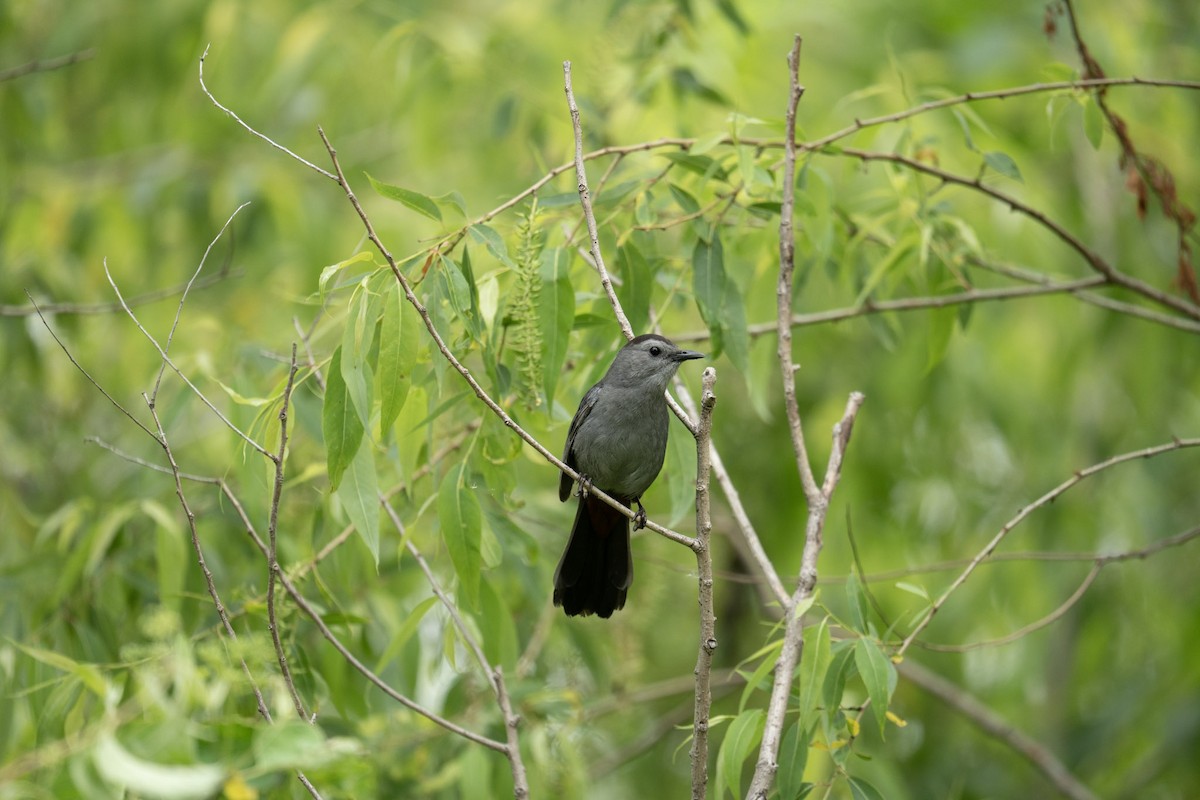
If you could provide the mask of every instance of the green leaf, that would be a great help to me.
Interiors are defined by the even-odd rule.
[[[419,317],[414,309],[406,308],[407,300],[398,282],[394,282],[385,299],[380,330],[377,384],[380,401],[380,428],[381,438],[385,436],[399,414],[408,396],[417,355],[419,330]]]
[[[7,640],[30,657],[51,667],[74,676],[99,698],[105,698],[109,688],[108,684],[103,675],[94,665],[76,661],[63,654],[53,651],[34,647],[12,639]]]
[[[670,526],[675,527],[689,512],[695,512],[697,454],[695,438],[682,426],[672,422],[668,428],[667,483],[671,502],[669,516]]]
[[[861,778],[855,777],[850,777],[849,780],[853,800],[885,800],[884,796],[873,785]]]
[[[468,230],[472,239],[481,244],[499,261],[509,267],[516,267],[508,253],[506,244],[500,234],[490,227],[484,224],[474,224]],[[538,205],[545,205],[540,200]]]
[[[724,786],[736,797],[740,797],[741,777],[744,762],[761,738],[765,721],[765,712],[761,709],[754,709],[741,713],[732,721],[721,744],[718,756],[718,784]]]
[[[569,277],[571,251],[564,248],[552,248],[543,252],[540,267],[542,286],[539,296],[538,318],[540,329],[543,382],[548,411],[553,408],[557,384],[566,360],[571,329],[574,322],[575,308],[574,294]]]
[[[375,320],[370,313],[369,295],[366,291],[365,287],[354,296],[343,333],[341,351],[340,370],[351,405],[363,426],[368,425],[370,420],[373,378],[368,358],[369,351],[374,337]]]
[[[481,547],[481,535],[482,519],[479,503],[473,491],[466,483],[467,467],[465,463],[453,469],[443,479],[437,498],[437,510],[443,537],[458,578],[463,599],[467,607],[473,610],[479,608],[480,582],[482,564]]]
[[[714,340],[724,331],[720,315],[726,291],[726,280],[723,263],[723,250],[719,235],[715,233],[708,242],[698,238],[693,250],[693,290],[701,315],[713,334]]]
[[[834,649],[822,685],[822,702],[827,709],[834,710],[840,706],[846,682],[852,674],[856,671],[854,661],[854,649],[848,642],[844,642]]]
[[[803,777],[807,762],[809,738],[801,724],[797,723],[789,727],[782,740],[778,757],[777,783],[780,797],[790,800],[799,796],[804,789]]]
[[[778,661],[779,654],[783,645],[783,638],[775,640],[761,650],[762,659],[757,667],[746,679],[746,684],[739,700],[738,713],[744,711],[749,700],[755,691],[769,688],[770,680],[767,676],[772,672]]]
[[[491,581],[486,580],[481,582],[483,607],[482,625],[487,634],[483,639],[483,646],[485,653],[493,666],[501,666],[507,669],[514,667],[520,655],[520,649],[513,611],[505,600],[505,594],[497,589]]]
[[[441,212],[435,200],[426,195],[407,189],[378,181],[369,174],[365,174],[374,189],[383,197],[400,202],[407,207],[428,218],[438,222],[442,221]]]
[[[477,306],[477,296],[472,290],[472,283],[468,280],[462,267],[448,256],[440,256],[438,274],[454,312],[469,334],[478,341],[482,335],[482,326]]]
[[[700,205],[692,195],[685,190],[673,183],[669,183],[668,187],[676,202],[685,214],[693,214],[700,210]]]
[[[401,652],[416,632],[422,619],[426,614],[440,600],[435,596],[430,596],[415,606],[411,612],[404,616],[404,621],[390,641],[387,647],[377,661],[373,671],[380,674]]]
[[[440,207],[452,209],[465,219],[468,215],[464,199],[460,192],[456,191],[452,191],[445,194],[432,198]]]
[[[959,309],[952,307],[932,308],[927,310],[928,332],[928,354],[926,366],[926,373],[931,372],[944,358],[952,339],[956,321],[959,316]]]
[[[327,760],[329,753],[328,743],[322,731],[318,726],[297,720],[277,720],[274,724],[256,727],[253,748],[256,769],[266,771],[302,768],[313,769],[321,762]]]
[[[660,156],[668,159],[679,166],[705,178],[714,177],[722,181],[726,181],[728,177],[727,171],[713,157],[686,152],[676,151],[672,152],[659,153]]]
[[[633,240],[625,240],[618,250],[616,264],[621,283],[616,290],[624,310],[635,333],[644,332],[648,329],[653,285],[653,275],[648,262]]]
[[[860,305],[865,301],[894,267],[919,246],[919,234],[914,232],[904,236],[895,242],[885,257],[876,263],[855,300],[855,305]]]
[[[378,567],[380,550],[379,537],[380,528],[379,519],[379,492],[373,450],[368,446],[361,446],[349,464],[337,493],[351,521],[373,557],[376,567]]]
[[[640,180],[635,180],[631,181],[624,181],[618,184],[611,186],[605,186],[594,199],[594,206],[610,205],[620,201],[635,189],[639,189],[644,187],[644,182]]]
[[[169,513],[165,507],[152,500],[142,500],[143,512],[156,521],[155,554],[159,601],[164,607],[178,613],[181,609],[182,593],[186,584],[187,560],[187,538],[176,516]]]
[[[363,437],[364,429],[358,414],[353,408],[349,393],[341,369],[341,346],[335,350],[329,365],[322,417],[322,430],[324,436],[331,489],[337,489],[343,474],[358,450]]]
[[[846,583],[846,594],[849,607],[850,622],[853,630],[861,633],[866,632],[867,628],[866,622],[868,613],[867,600],[865,593],[856,573],[852,571]]]
[[[373,252],[365,250],[358,253],[350,258],[329,266],[324,267],[320,274],[318,283],[319,295],[322,300],[329,289],[328,285],[331,279],[340,271],[354,264],[364,262],[369,263],[373,263]]]
[[[859,673],[862,677],[871,701],[871,711],[877,721],[881,737],[883,736],[886,723],[886,714],[890,697],[890,684],[892,680],[890,674],[895,668],[878,643],[865,637],[857,640],[854,647],[855,663]]]
[[[1094,149],[1099,149],[1102,142],[1105,126],[1104,116],[1098,102],[1093,97],[1089,97],[1084,103],[1084,126],[1085,134]]]
[[[805,730],[812,729],[821,695],[821,689],[831,662],[831,637],[829,629],[829,617],[825,616],[819,625],[809,627],[804,634],[805,643],[800,668],[799,699],[799,719]]]
[[[722,298],[720,316],[720,323],[724,333],[728,356],[744,378],[749,375],[750,365],[749,355],[750,349],[750,340],[744,305],[740,292],[735,281],[727,278]]]
[[[985,163],[993,170],[1000,174],[1019,182],[1023,182],[1023,178],[1017,165],[1013,159],[1005,153],[997,151],[991,151],[984,154]]]
[[[92,749],[92,760],[96,769],[105,780],[132,795],[151,797],[161,800],[201,800],[215,795],[225,781],[226,771],[223,766],[206,764],[162,764],[138,758],[123,747],[111,733],[102,733]]]

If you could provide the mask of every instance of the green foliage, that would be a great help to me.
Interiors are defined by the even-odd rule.
[[[215,244],[180,310],[170,357],[225,417],[274,454],[293,342],[299,354],[277,528],[280,567],[339,642],[390,687],[473,732],[505,742],[506,725],[470,642],[504,672],[534,798],[684,795],[695,647],[695,556],[650,533],[635,536],[636,577],[627,608],[607,621],[566,619],[550,607],[551,578],[574,508],[557,502],[558,474],[484,404],[442,352],[338,185],[247,133],[205,98],[195,73],[207,41],[206,86],[239,117],[325,170],[331,167],[315,126],[328,133],[355,194],[448,351],[508,416],[556,453],[577,401],[622,343],[588,250],[572,170],[571,124],[562,98],[561,58],[571,57],[585,135],[588,163],[605,263],[635,333],[655,329],[708,353],[719,374],[714,444],[787,590],[792,592],[806,527],[774,351],[786,48],[802,33],[800,135],[808,140],[926,102],[1082,74],[1065,26],[1046,40],[1044,9],[931,2],[919,14],[857,2],[831,10],[786,3],[650,2],[365,5],[192,2],[132,5],[39,0],[0,9],[0,69],[91,48],[88,60],[0,81],[0,370],[0,394],[0,797],[305,797],[298,769],[327,797],[492,797],[513,793],[505,757],[453,735],[379,691],[277,585],[278,629],[307,716],[297,715],[269,636],[264,555],[275,466],[240,439],[168,368],[156,395],[160,356],[112,299],[105,264],[146,331],[165,346],[187,281],[232,210],[250,202]],[[780,798],[1047,796],[1051,785],[1025,761],[904,677],[896,649],[963,567],[1022,508],[1090,463],[1200,431],[1194,319],[1146,296],[1108,286],[985,302],[955,295],[1032,288],[1096,275],[1064,238],[979,191],[987,186],[1031,207],[1122,271],[1180,303],[1180,232],[1147,185],[1195,203],[1200,112],[1192,90],[1112,86],[1104,96],[1140,149],[1171,175],[1133,170],[1093,91],[1063,90],[951,105],[801,151],[796,182],[795,385],[818,481],[849,391],[867,394],[834,498],[778,758]],[[1196,526],[1196,449],[1105,470],[1030,515],[947,601],[905,659],[933,668],[1046,747],[1099,796],[1195,796],[1197,644],[1180,633],[1197,614],[1191,542],[1110,564],[1062,615],[1004,645],[975,648],[1051,616],[1088,576],[1094,554],[1138,552]],[[724,493],[714,490],[717,638],[710,795],[743,796],[757,755],[783,626],[738,536]],[[1106,72],[1188,79],[1200,74],[1190,5],[1105,3],[1078,10]],[[644,499],[650,518],[691,533],[696,448],[673,421],[665,473]],[[150,431],[161,421],[196,528],[183,510],[163,447],[129,422],[64,355],[46,325],[92,378]],[[408,543],[457,605],[465,634],[435,596]],[[933,166],[979,185],[949,184],[913,165]],[[217,616],[207,577],[228,613],[232,637]],[[854,148],[909,160],[862,163]],[[699,368],[680,371],[695,395]],[[927,298],[910,311],[885,304]]]

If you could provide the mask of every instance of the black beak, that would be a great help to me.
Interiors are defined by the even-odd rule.
[[[686,350],[680,350],[671,356],[672,360],[679,362],[690,360],[706,358],[705,354],[696,351]]]

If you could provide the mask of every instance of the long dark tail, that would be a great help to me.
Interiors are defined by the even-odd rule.
[[[556,606],[562,606],[568,616],[595,614],[602,618],[609,618],[614,611],[623,608],[633,575],[628,518],[595,497],[580,498],[575,520],[568,543],[555,572],[553,601]]]

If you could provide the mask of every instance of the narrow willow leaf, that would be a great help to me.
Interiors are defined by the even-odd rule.
[[[1087,139],[1094,149],[1099,149],[1103,139],[1104,129],[1104,118],[1098,103],[1090,96],[1084,104],[1084,128]]]
[[[808,737],[805,729],[797,723],[790,726],[783,737],[778,757],[777,783],[781,797],[790,800],[800,795],[804,788],[803,777],[807,762],[808,750]]]
[[[866,687],[871,703],[871,711],[877,721],[881,737],[883,736],[886,723],[886,714],[890,697],[889,685],[891,678],[889,673],[895,669],[878,643],[865,637],[857,640],[854,649],[855,663]]]
[[[404,618],[403,622],[376,663],[373,672],[382,673],[388,665],[399,656],[401,652],[416,632],[421,621],[429,610],[440,601],[436,596],[431,596],[415,606]]]
[[[884,795],[870,783],[861,778],[855,777],[850,777],[849,780],[853,800],[885,800]]]
[[[696,493],[696,463],[697,455],[695,439],[683,426],[672,422],[668,430],[667,483],[671,502],[669,516],[669,526],[674,527],[690,512],[694,513]]]
[[[360,422],[364,427],[369,424],[372,398],[372,373],[368,359],[368,355],[374,336],[375,320],[370,314],[370,304],[364,281],[363,290],[355,294],[343,334],[340,367],[347,394]]]
[[[714,159],[708,156],[682,152],[666,152],[659,155],[684,168],[703,177],[715,177],[724,182],[728,177],[727,171]],[[720,137],[724,139],[724,133]]]
[[[853,630],[860,633],[865,633],[867,629],[867,599],[861,583],[856,573],[852,571],[846,583],[845,589],[849,608],[850,623]]]
[[[693,290],[701,315],[716,338],[723,329],[720,319],[720,313],[724,298],[726,280],[723,262],[723,250],[719,235],[713,234],[711,241],[697,240],[693,250]]]
[[[540,325],[543,375],[543,384],[548,412],[553,408],[557,383],[566,360],[570,333],[575,313],[574,293],[569,278],[571,252],[564,248],[554,248],[543,252],[540,266],[542,286],[539,296],[538,320]]]
[[[408,189],[378,181],[369,174],[365,174],[374,189],[383,197],[400,202],[407,207],[426,217],[439,222],[443,220],[437,203],[428,196]]]
[[[780,652],[783,645],[783,638],[771,642],[767,647],[761,649],[757,657],[761,654],[761,661],[755,669],[746,679],[746,684],[739,700],[738,713],[743,712],[751,697],[756,691],[769,690],[771,683],[769,676],[777,664]]]
[[[482,564],[481,547],[482,515],[478,500],[466,481],[466,464],[461,464],[444,477],[438,493],[437,508],[442,534],[458,578],[462,596],[466,606],[473,610],[479,608],[480,581]]]
[[[1023,182],[1023,178],[1017,165],[1013,159],[1005,153],[997,151],[991,151],[984,154],[985,163],[993,170],[1000,174],[1010,178],[1019,182]]]
[[[617,255],[617,272],[621,279],[621,285],[617,287],[618,297],[635,333],[646,331],[649,323],[650,308],[652,296],[653,277],[649,263],[633,240],[627,240],[619,249]]]
[[[492,228],[483,224],[474,224],[468,230],[473,240],[484,245],[487,250],[500,262],[511,267],[515,265],[500,234]],[[539,202],[540,206],[545,204]]]
[[[761,738],[765,721],[765,712],[761,709],[754,709],[740,713],[730,724],[730,727],[722,741],[718,756],[718,768],[723,779],[718,781],[736,797],[741,797],[741,779],[744,762]]]
[[[373,452],[371,446],[360,446],[345,472],[337,493],[351,521],[373,557],[376,567],[378,567],[380,550],[379,537],[380,530],[379,517],[380,513],[378,483]]]
[[[668,187],[677,204],[679,205],[684,214],[694,214],[700,210],[700,204],[690,193],[673,183],[669,183]]]
[[[721,302],[720,320],[725,336],[724,340],[729,358],[744,378],[749,374],[750,366],[749,360],[750,340],[744,305],[739,289],[733,280],[727,278]]]
[[[815,716],[821,697],[821,690],[831,663],[831,638],[829,628],[829,617],[824,617],[819,625],[807,629],[804,636],[805,644],[800,669],[799,698],[799,719],[805,730],[812,730],[815,720]]]
[[[386,295],[382,315],[378,361],[378,372],[376,379],[380,401],[380,426],[381,438],[385,437],[407,399],[417,354],[416,311],[406,308],[407,300],[399,284],[395,283]]]
[[[327,374],[327,382],[322,417],[322,428],[326,448],[328,469],[331,488],[336,490],[344,473],[360,446],[364,431],[361,420],[353,408],[341,370],[341,347],[334,351]]]
[[[497,589],[492,582],[486,580],[481,582],[483,607],[482,624],[487,633],[483,640],[483,647],[488,658],[493,665],[509,668],[514,667],[520,655],[520,648],[514,615],[505,597],[505,593]]]
[[[856,671],[854,661],[854,649],[849,642],[842,642],[839,647],[831,648],[832,655],[822,685],[822,703],[828,709],[835,709],[840,706],[846,682]]]
[[[866,280],[855,301],[855,305],[860,305],[866,300],[893,268],[919,246],[919,234],[912,233],[897,240],[884,258],[877,262]]]
[[[928,331],[928,338],[926,372],[932,371],[944,358],[952,338],[956,321],[959,317],[958,309],[951,307],[938,309],[934,308],[927,311]]]

